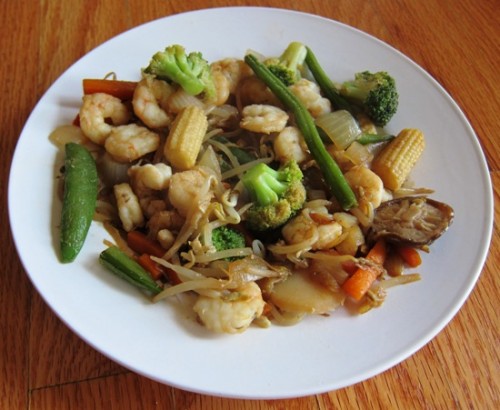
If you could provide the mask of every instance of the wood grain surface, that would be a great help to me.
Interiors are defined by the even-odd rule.
[[[499,101],[500,33],[499,0],[237,0],[143,0],[71,0],[2,0],[0,4],[0,40],[2,95],[0,102],[1,133],[0,140],[2,205],[1,209],[0,330],[0,409],[263,409],[500,409],[500,380],[498,307],[500,258],[500,152],[499,145],[500,110]],[[264,6],[293,9],[323,16],[343,22],[373,35],[398,49],[419,64],[444,86],[466,114],[477,134],[488,161],[495,197],[495,225],[489,256],[477,285],[459,313],[441,333],[422,349],[399,365],[371,379],[347,388],[318,395],[294,399],[267,401],[226,399],[190,393],[154,382],[131,372],[101,355],[71,332],[50,310],[33,288],[18,258],[9,229],[7,205],[7,184],[11,159],[22,128],[30,113],[47,88],[76,60],[98,45],[125,30],[160,17],[202,8],[244,5]]]

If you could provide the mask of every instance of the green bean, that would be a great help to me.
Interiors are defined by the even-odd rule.
[[[324,94],[330,101],[336,110],[343,109],[353,113],[353,109],[352,105],[339,94],[330,78],[325,72],[319,63],[316,57],[310,48],[306,46],[307,52],[305,61],[315,80]]]
[[[252,69],[258,78],[262,80],[287,108],[293,113],[296,122],[314,159],[318,165],[332,193],[345,211],[357,205],[356,198],[351,188],[344,177],[338,165],[327,151],[322,141],[312,117],[308,111],[288,88],[276,77],[272,74],[266,66],[257,59],[254,55],[249,54],[244,57],[246,62]]]
[[[64,263],[72,262],[79,253],[86,239],[93,217],[96,205],[98,186],[98,179],[96,165],[94,159],[88,150],[81,145],[74,143],[67,143],[65,147],[64,176],[64,189],[61,219],[61,234],[60,241],[61,261]]]
[[[375,134],[363,133],[355,140],[359,143],[363,145],[374,144],[374,143],[385,142],[391,140],[396,137],[394,135],[386,134]]]
[[[140,289],[148,291],[154,294],[159,293],[162,289],[153,279],[144,268],[118,248],[114,246],[112,246],[101,252],[99,259],[100,263],[114,274]]]

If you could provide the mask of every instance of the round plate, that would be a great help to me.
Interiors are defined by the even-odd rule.
[[[194,392],[230,397],[258,399],[296,397],[338,389],[371,377],[402,361],[430,341],[454,316],[473,288],[485,260],[491,236],[493,213],[492,189],[484,156],[473,130],[456,104],[437,82],[401,53],[369,35],[334,21],[312,15],[276,9],[244,7],[201,10],[160,19],[130,30],[104,43],[75,63],[54,83],[39,102],[26,124],[15,151],[9,182],[9,210],[12,231],[21,260],[33,284],[53,311],[78,335],[101,353],[131,370],[154,380]],[[447,233],[433,245],[430,253],[423,256],[422,281],[391,289],[384,306],[359,317],[340,309],[328,317],[310,317],[293,327],[273,326],[267,329],[253,327],[240,335],[214,335],[196,323],[183,301],[175,299],[153,305],[127,284],[105,271],[97,262],[107,233],[98,223],[93,224],[84,248],[74,264],[59,264],[57,250],[60,203],[56,194],[56,177],[61,161],[48,137],[52,130],[73,120],[80,104],[82,78],[100,78],[112,70],[123,80],[136,80],[155,52],[175,43],[184,45],[188,51],[200,51],[210,61],[227,57],[243,57],[248,48],[269,56],[278,54],[292,41],[300,41],[310,46],[335,81],[343,81],[363,70],[386,70],[396,78],[400,94],[400,109],[387,128],[393,134],[405,127],[420,127],[426,135],[427,149],[411,176],[417,185],[435,189],[434,198],[451,204],[456,211],[455,221]],[[459,188],[467,186],[467,195]]]

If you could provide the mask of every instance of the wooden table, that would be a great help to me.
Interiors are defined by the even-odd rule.
[[[0,409],[14,409],[234,409],[421,408],[437,409],[464,408],[486,409],[500,408],[498,296],[499,292],[500,236],[498,221],[500,210],[500,162],[499,137],[500,115],[498,78],[500,63],[500,24],[497,0],[323,0],[190,0],[157,0],[137,1],[109,0],[37,1],[1,1],[0,11],[1,43],[1,76],[3,87],[0,109],[2,135],[0,139],[2,206],[1,218],[0,341]],[[319,395],[294,399],[270,401],[247,401],[210,397],[183,391],[159,384],[137,375],[103,357],[68,330],[48,308],[33,288],[18,259],[8,227],[6,188],[11,158],[24,122],[43,93],[66,68],[94,47],[125,30],[156,18],[195,9],[234,5],[250,5],[288,8],[320,15],[343,22],[369,33],[397,48],[424,68],[445,87],[465,112],[476,132],[485,151],[495,192],[495,225],[489,256],[478,283],[460,312],[436,338],[406,361],[376,377],[348,388]]]

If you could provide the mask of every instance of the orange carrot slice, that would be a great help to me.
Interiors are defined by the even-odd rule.
[[[342,286],[342,288],[347,295],[358,301],[364,296],[378,276],[380,272],[379,270],[367,266],[356,270],[354,274],[347,279]],[[385,242],[384,240],[378,240],[365,258],[379,265],[383,265],[387,254],[387,250]]]

